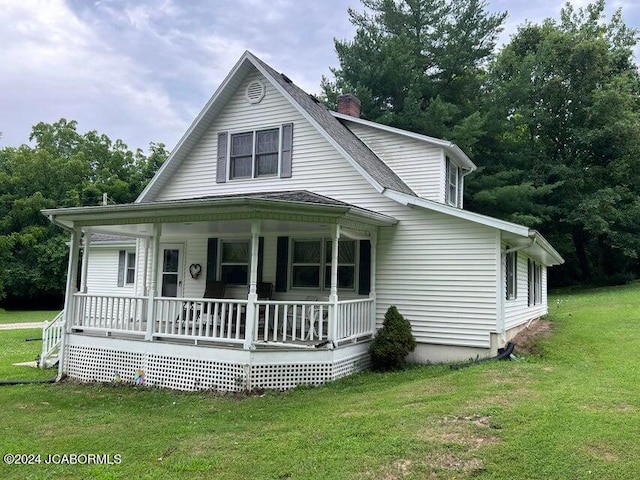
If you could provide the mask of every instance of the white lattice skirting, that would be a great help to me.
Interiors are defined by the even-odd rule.
[[[332,361],[248,364],[193,358],[185,358],[148,352],[134,352],[91,346],[70,345],[65,348],[64,371],[69,377],[86,382],[118,382],[173,389],[193,391],[199,390],[242,391],[257,389],[272,389],[283,390],[292,388],[298,385],[319,385],[360,371],[369,367],[370,361],[368,353],[362,349],[354,355]]]

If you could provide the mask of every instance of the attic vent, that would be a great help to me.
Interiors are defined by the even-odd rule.
[[[246,98],[249,103],[254,104],[258,103],[264,98],[265,94],[265,87],[263,83],[259,80],[255,80],[250,83],[247,87],[245,93]]]

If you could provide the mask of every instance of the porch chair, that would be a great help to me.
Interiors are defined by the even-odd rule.
[[[221,281],[213,281],[211,282],[207,282],[203,295],[203,299],[215,299],[224,298],[226,283]],[[191,313],[191,319],[194,327],[198,324],[202,312],[198,309],[194,308],[195,306],[185,302],[182,315],[182,324],[184,325],[189,313]],[[204,321],[207,322],[212,319],[208,318],[212,315],[205,315]],[[190,308],[192,311],[188,312]]]
[[[323,338],[328,337],[328,311],[325,307],[323,311],[322,318],[320,318],[320,310],[318,305],[306,305],[302,308],[302,312],[298,311],[296,317],[296,322],[301,322],[301,315],[304,311],[305,323],[305,336],[304,340],[312,340],[313,334],[319,332],[319,322],[323,322]],[[325,302],[330,299],[327,297],[307,296],[304,301],[311,302],[315,302],[320,301]],[[293,312],[289,312],[287,315],[288,324],[292,327],[293,319]],[[301,323],[296,326],[297,334],[299,334],[301,330]]]
[[[212,282],[207,282],[203,296],[203,298],[224,298],[226,287],[226,283],[222,281],[210,281]]]

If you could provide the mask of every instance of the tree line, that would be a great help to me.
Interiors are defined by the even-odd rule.
[[[507,13],[489,13],[482,0],[362,0],[363,10],[349,9],[348,15],[357,32],[352,40],[334,40],[340,66],[332,70],[333,79],[322,78],[323,100],[333,109],[338,93],[355,93],[362,102],[362,118],[456,142],[480,168],[466,179],[465,209],[534,227],[543,233],[567,260],[565,265],[551,269],[551,285],[624,282],[638,277],[640,270],[640,76],[632,55],[639,33],[623,23],[620,9],[606,20],[604,0],[576,9],[568,2],[557,18],[523,25],[499,51],[496,46]],[[92,131],[80,135],[76,122],[63,119],[53,124],[35,124],[29,138],[35,145],[0,148],[0,300],[5,306],[59,303],[64,292],[69,236],[41,215],[40,209],[99,205],[105,192],[114,203],[133,202],[168,155],[163,143],[151,143],[148,154]]]
[[[39,123],[33,127],[29,138],[35,146],[5,147],[0,150],[0,299],[5,306],[30,306],[42,308],[58,308],[61,304],[66,280],[69,233],[53,225],[40,213],[41,209],[99,205],[105,192],[110,200],[116,203],[132,203],[168,155],[162,143],[151,143],[148,155],[139,149],[133,152],[120,140],[112,141],[106,135],[91,131],[81,134],[77,131],[77,122],[62,119],[52,124]]]
[[[357,32],[352,40],[334,40],[340,66],[332,70],[333,78],[321,80],[325,102],[333,108],[338,94],[352,92],[361,99],[363,118],[435,137],[445,138],[458,144],[480,168],[466,179],[465,208],[540,230],[565,258],[565,265],[551,269],[551,285],[583,283],[622,283],[637,277],[640,270],[640,78],[632,51],[638,42],[638,31],[624,24],[621,9],[606,19],[604,0],[577,9],[567,2],[556,20],[550,17],[539,24],[524,23],[500,50],[495,47],[507,13],[489,13],[482,0],[362,0],[363,10],[349,9],[349,17]]]

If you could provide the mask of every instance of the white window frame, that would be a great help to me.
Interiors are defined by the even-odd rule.
[[[247,278],[245,283],[228,283],[228,285],[235,286],[244,286],[248,285],[250,273],[251,245],[251,240],[244,238],[232,239],[220,239],[218,246],[218,274],[219,280],[224,281],[223,274],[223,266],[247,266]],[[247,244],[247,251],[248,253],[246,262],[225,262],[223,258],[224,256],[224,244],[231,244],[234,243],[240,243]]]
[[[505,279],[506,289],[505,296],[506,300],[513,300],[517,299],[518,261],[518,252],[516,251],[505,253]]]
[[[136,251],[125,250],[125,251],[124,285],[132,285],[135,283],[136,271]],[[129,276],[131,272],[131,280]]]
[[[323,238],[290,238],[290,244],[289,267],[290,289],[316,290],[321,289],[323,282],[323,273],[324,243]],[[318,263],[309,263],[311,262],[297,263],[294,262],[294,252],[296,243],[311,242],[316,242],[320,244],[320,257]],[[313,267],[317,266],[319,271],[318,274],[318,281],[320,283],[316,286],[300,286],[294,285],[294,267]]]
[[[459,207],[461,203],[461,187],[460,187],[462,179],[460,167],[459,167],[447,156],[445,159],[445,195],[446,203],[455,207]]]
[[[282,125],[246,131],[240,131],[229,134],[227,158],[227,176],[229,181],[236,181],[249,180],[278,177],[280,174],[282,150],[283,144]],[[277,143],[278,147],[277,152],[271,152],[277,153],[276,170],[274,173],[264,174],[259,175],[257,165],[258,155],[256,151],[257,147],[257,137],[259,133],[270,131],[277,131],[278,137]],[[233,159],[242,155],[232,156],[233,138],[237,136],[248,135],[252,135],[251,173],[251,176],[245,176],[233,177]]]
[[[542,265],[529,258],[528,265],[528,270],[529,306],[533,306],[542,304]]]
[[[326,286],[327,278],[326,270],[328,266],[330,275],[331,260],[326,261],[328,246],[332,239],[324,237],[320,238],[316,237],[310,238],[305,238],[299,237],[290,239],[289,272],[289,288],[295,290],[317,290],[326,291],[330,290],[330,284]],[[294,263],[294,249],[295,242],[320,242],[320,263]],[[317,266],[319,267],[319,285],[315,286],[298,286],[294,285],[294,277],[293,270],[295,266]],[[337,267],[344,266],[352,266],[354,270],[353,276],[354,282],[352,287],[339,287],[339,291],[357,291],[358,284],[359,280],[358,276],[359,268],[359,243],[356,239],[344,238],[338,242],[350,241],[354,242],[354,264],[339,263]]]

